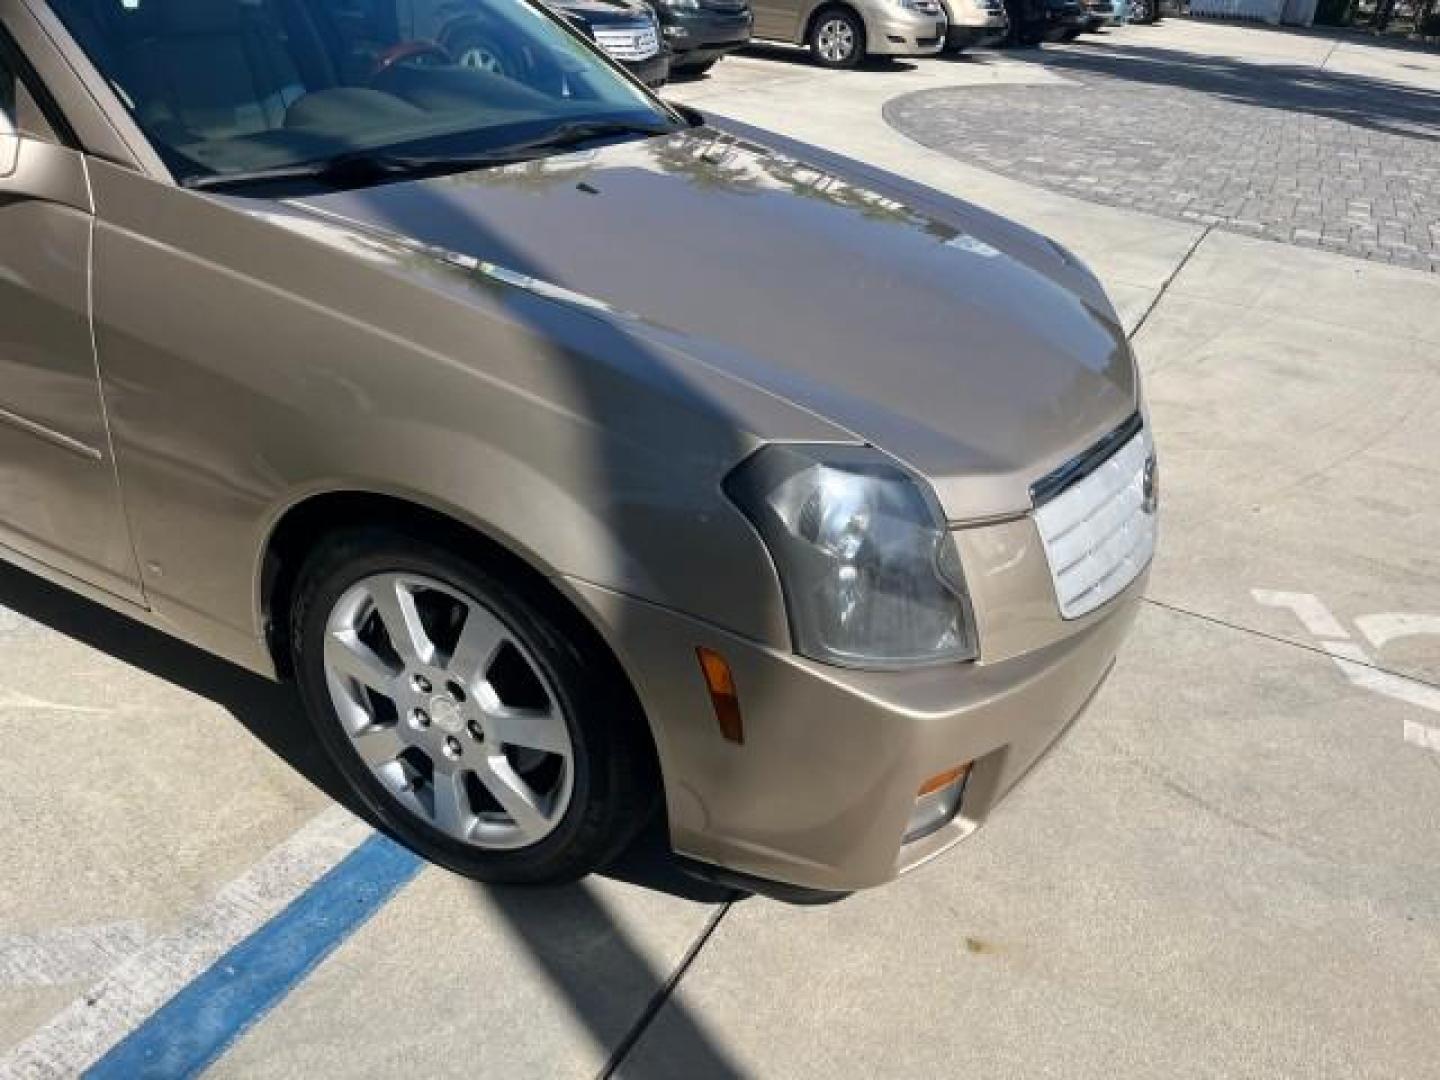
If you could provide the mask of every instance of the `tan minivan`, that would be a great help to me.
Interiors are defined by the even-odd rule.
[[[1134,617],[1156,542],[1155,463],[1136,367],[1119,319],[1095,277],[1057,244],[973,206],[837,158],[823,167],[664,105],[540,2],[457,0],[492,40],[527,62],[503,73],[467,65],[407,20],[415,5],[325,0],[0,0],[0,556],[256,672],[296,683],[312,733],[373,821],[437,863],[488,881],[564,881],[606,864],[661,806],[674,849],[726,878],[770,890],[846,891],[885,882],[970,834],[1095,696]]]
[[[754,38],[807,45],[817,63],[831,68],[852,68],[867,56],[920,56],[938,53],[945,47],[947,28],[946,13],[938,0],[753,0]]]

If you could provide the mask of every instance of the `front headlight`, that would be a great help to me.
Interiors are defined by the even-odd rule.
[[[659,0],[660,4],[665,7],[673,10],[686,11],[698,11],[700,6],[698,0]]]
[[[775,445],[759,450],[726,479],[726,492],[758,529],[775,562],[785,595],[796,651],[813,659],[850,667],[889,669],[970,660],[977,654],[959,556],[940,509],[928,487],[878,451],[866,447]]]

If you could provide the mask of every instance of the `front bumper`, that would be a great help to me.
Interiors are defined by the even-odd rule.
[[[1089,17],[1082,13],[1077,14],[1068,13],[1061,15],[1057,15],[1047,20],[1045,28],[1045,40],[1053,42],[1064,41],[1086,31],[1089,27]]]
[[[752,16],[747,12],[737,14],[719,13],[702,10],[697,12],[680,12],[668,11],[663,15],[662,32],[667,43],[675,55],[672,67],[679,68],[691,63],[700,63],[748,44],[751,36]]]
[[[952,50],[981,47],[998,43],[1006,37],[1009,31],[1009,20],[1003,15],[988,18],[971,25],[951,22],[947,28],[945,49]]]
[[[856,672],[824,665],[733,635],[678,613],[575,580],[567,583],[616,650],[639,695],[654,733],[663,771],[672,842],[678,853],[718,867],[814,890],[842,892],[878,885],[949,848],[976,828],[1087,705],[1106,676],[1133,618],[1148,575],[1143,574],[1110,603],[1081,620],[1061,621],[1033,521],[1026,520],[958,533],[972,588],[984,656],[979,663],[897,673]],[[957,818],[909,845],[902,842],[921,785],[930,777],[968,761],[975,762]],[[722,738],[694,651],[699,645],[719,652],[731,664],[744,722],[743,746]]]
[[[655,88],[665,85],[669,79],[672,61],[672,53],[663,47],[656,55],[642,61],[633,61],[625,60],[619,61],[627,70],[648,87]]]
[[[865,14],[866,52],[872,55],[910,56],[935,54],[944,49],[947,25],[944,15],[925,15],[897,10],[882,15]]]

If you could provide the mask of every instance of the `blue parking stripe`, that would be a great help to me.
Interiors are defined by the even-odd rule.
[[[309,972],[383,906],[419,869],[421,862],[415,855],[378,833],[369,838],[270,921],[232,949],[165,1004],[84,1074],[97,1080],[130,1080],[141,1077],[157,1080],[195,1076],[213,1062],[250,1027],[281,1001]]]

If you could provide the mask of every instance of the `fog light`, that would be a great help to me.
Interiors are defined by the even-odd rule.
[[[676,26],[672,26],[663,27],[663,32],[666,37],[679,38],[683,38],[688,37],[688,30],[684,27]]]
[[[915,805],[906,828],[903,842],[908,843],[933,833],[954,819],[960,808],[966,781],[974,763],[968,762],[929,778],[920,786]]]

